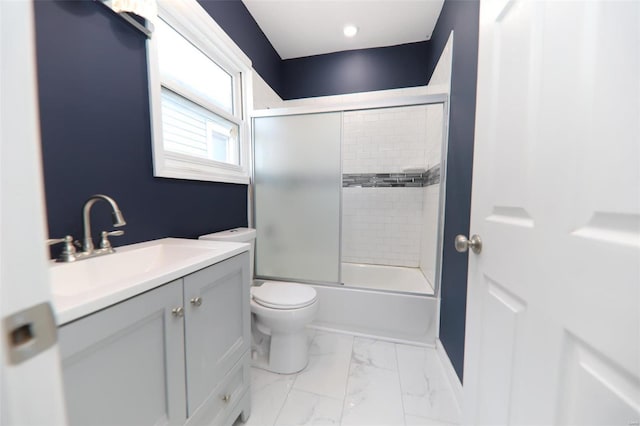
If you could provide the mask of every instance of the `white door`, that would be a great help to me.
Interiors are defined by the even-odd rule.
[[[36,80],[33,6],[31,1],[0,1],[0,327],[2,334],[0,341],[0,425],[57,425],[65,423],[65,416],[58,347],[55,343],[55,326],[49,305],[51,299],[44,241],[46,237],[45,230]]]
[[[464,390],[466,424],[508,424],[639,425],[640,416],[640,1],[481,1],[478,81],[471,231],[484,241],[481,254],[470,253]]]

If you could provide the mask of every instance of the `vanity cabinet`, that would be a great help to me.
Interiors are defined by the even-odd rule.
[[[185,342],[187,397],[187,411],[190,424],[204,424],[209,419],[223,418],[227,412],[242,397],[243,390],[248,389],[250,381],[250,363],[249,352],[250,348],[249,261],[248,253],[244,253],[212,267],[201,270],[184,278]],[[248,417],[249,412],[244,412],[242,417]]]
[[[231,424],[241,412],[244,419],[248,418],[250,409],[250,365],[249,256],[246,252],[64,325],[58,331],[68,416],[70,425],[136,425]]]

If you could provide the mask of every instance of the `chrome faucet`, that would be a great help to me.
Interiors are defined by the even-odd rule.
[[[68,235],[63,238],[45,240],[47,245],[51,245],[60,243],[64,243],[64,247],[56,262],[72,262],[115,252],[108,239],[109,236],[119,236],[124,234],[124,231],[119,230],[108,232],[104,230],[101,234],[101,241],[99,249],[95,249],[91,233],[90,212],[93,205],[98,201],[103,200],[109,203],[112,208],[112,221],[114,227],[121,227],[127,224],[116,202],[111,197],[101,194],[97,194],[90,197],[85,203],[83,207],[83,217],[84,235],[81,253],[77,252],[74,245],[81,246],[78,241],[73,242],[73,237]]]
[[[94,253],[95,250],[91,233],[90,212],[93,205],[98,201],[103,200],[109,203],[112,209],[112,221],[114,227],[121,227],[127,224],[117,204],[114,199],[106,195],[100,194],[95,194],[86,201],[83,207],[83,225],[84,229],[83,248],[83,254],[89,256]],[[122,235],[122,233],[112,233],[112,235]],[[103,232],[103,241],[106,237]]]

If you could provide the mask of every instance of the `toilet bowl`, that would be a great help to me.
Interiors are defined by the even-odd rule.
[[[318,310],[317,293],[312,287],[296,283],[266,281],[260,286],[251,288],[251,300],[252,326],[254,346],[252,356],[255,366],[274,372],[282,374],[289,374],[296,373],[304,369],[308,362],[308,351],[309,343],[307,339],[306,327],[314,318]]]
[[[308,350],[309,344],[305,329],[307,325],[313,321],[318,309],[317,293],[313,287],[298,283],[274,281],[266,281],[250,289],[250,308],[252,315],[252,365],[279,374],[291,374],[303,370],[308,363]],[[251,243],[250,253],[251,271],[253,276],[255,230],[250,228],[236,228],[231,230],[201,236],[200,239],[209,240],[243,242]]]

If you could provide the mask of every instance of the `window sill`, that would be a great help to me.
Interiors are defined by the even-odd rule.
[[[170,156],[166,156],[162,166],[154,168],[154,177],[181,179],[216,182],[242,184],[250,184],[250,179],[248,172],[241,168],[232,166],[224,167],[225,166],[218,167],[198,161],[191,161],[179,158],[168,158]]]

